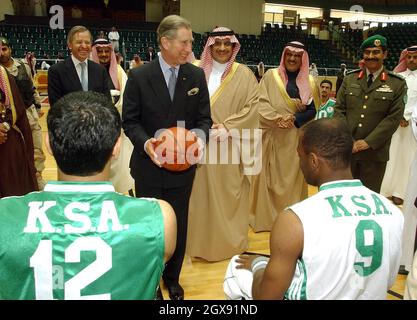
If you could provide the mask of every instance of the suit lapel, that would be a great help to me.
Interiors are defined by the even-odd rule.
[[[158,105],[161,105],[167,112],[171,109],[172,105],[171,99],[169,94],[167,85],[159,63],[158,59],[151,61],[150,66],[151,70],[150,72],[148,81],[149,81],[154,91],[155,95],[159,101]]]
[[[367,86],[367,77],[365,69],[363,72],[364,74],[362,78],[359,78],[357,79],[362,89],[362,91],[367,93],[369,89]]]
[[[91,90],[95,87],[93,86],[94,80],[94,76],[98,76],[94,74],[93,68],[94,68],[93,64],[94,62],[90,60],[89,60],[87,64],[88,66],[88,90],[92,91]]]
[[[73,62],[70,56],[66,61],[67,77],[67,78],[71,84],[72,83],[75,90],[75,91],[79,91],[82,90],[82,86]]]

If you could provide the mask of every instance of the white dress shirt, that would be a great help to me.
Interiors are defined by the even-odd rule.
[[[213,60],[213,65],[211,73],[209,79],[208,84],[208,88],[210,97],[214,94],[221,84],[221,78],[227,66],[227,63],[223,64],[217,62]]]
[[[80,61],[71,54],[71,58],[73,62],[78,76],[80,81],[80,83],[82,83],[81,76],[81,68],[82,68],[80,64],[82,61]],[[85,59],[83,62],[86,62],[86,71],[85,69],[86,75],[87,80],[88,78],[88,59]]]
[[[171,73],[170,68],[173,67],[175,68],[175,74],[177,79],[178,79],[179,67],[180,67],[179,65],[175,66],[170,66],[163,58],[161,54],[159,57],[160,66],[163,73],[164,77],[167,87],[168,87],[169,79],[171,75]]]

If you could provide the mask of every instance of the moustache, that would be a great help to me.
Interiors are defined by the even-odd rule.
[[[379,60],[380,59],[373,58],[370,58],[366,59],[363,60],[367,61],[371,61],[378,62]]]

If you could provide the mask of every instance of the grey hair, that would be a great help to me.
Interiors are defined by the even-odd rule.
[[[157,29],[157,37],[159,45],[161,45],[161,39],[162,37],[166,37],[170,39],[175,39],[178,29],[183,28],[185,28],[191,30],[191,24],[189,21],[182,17],[177,15],[169,15],[162,20]]]
[[[70,28],[72,29],[68,32],[67,39],[67,44],[70,44],[72,41],[75,35],[75,34],[84,32],[88,32],[90,35],[90,39],[92,42],[92,36],[90,31],[85,26],[81,26],[80,25]]]

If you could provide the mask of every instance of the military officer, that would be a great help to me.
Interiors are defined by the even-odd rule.
[[[337,95],[334,117],[344,119],[347,123],[354,139],[352,163],[351,165],[354,178],[361,180],[365,186],[379,193],[387,162],[389,158],[389,149],[392,135],[398,127],[403,115],[407,88],[405,80],[399,75],[385,69],[383,62],[387,55],[387,39],[380,35],[375,35],[365,40],[361,46],[364,64],[363,68],[352,71],[347,74]]]

